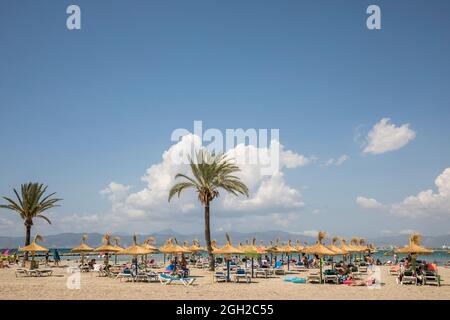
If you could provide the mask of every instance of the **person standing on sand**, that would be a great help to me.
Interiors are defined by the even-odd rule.
[[[55,265],[55,266],[59,266],[60,258],[60,257],[59,253],[57,249],[54,249],[54,254],[53,254]]]
[[[49,254],[48,250],[45,254],[45,266],[48,266],[49,262]]]

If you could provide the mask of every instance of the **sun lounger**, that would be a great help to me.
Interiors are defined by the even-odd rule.
[[[417,285],[417,278],[413,273],[409,271],[405,271],[402,277],[401,278],[400,283],[401,285],[408,284],[412,284]],[[397,278],[397,283],[399,280],[399,278]]]
[[[351,272],[351,275],[354,280],[362,280],[363,276],[363,274],[362,273],[358,271],[353,271],[355,272]]]
[[[245,280],[248,284],[249,283],[251,282],[251,278],[244,269],[238,269],[236,272],[235,276],[234,274],[234,281],[237,282],[235,283],[240,282],[241,279]]]
[[[116,274],[116,279],[120,279],[121,282],[124,279],[126,279],[126,281],[132,281],[133,279],[133,277],[131,273],[121,273],[123,272]]]
[[[213,276],[213,282],[222,282],[220,281],[227,282],[228,280],[227,275],[223,272],[215,272]]]
[[[27,270],[28,272],[28,270],[24,268],[17,268],[15,271],[15,276],[18,277],[20,275],[24,276],[28,276]]]
[[[285,273],[286,273],[284,269],[283,264],[281,261],[277,261],[273,269],[275,275],[285,275]]]
[[[307,282],[310,283],[321,283],[321,279],[319,274],[317,273],[310,273],[307,277]]]
[[[304,264],[297,264],[294,266],[294,270],[298,272],[308,271],[307,270],[307,269]]]
[[[177,282],[181,283],[186,287],[192,284],[195,280],[195,278],[177,278],[169,276],[165,274],[159,274],[159,279],[162,284],[167,285],[171,284],[172,282],[176,283]]]
[[[368,267],[364,265],[365,266],[359,266],[358,268],[358,272],[361,274],[367,274],[368,272]]]
[[[389,269],[389,274],[391,275],[398,276],[400,271],[400,267],[397,265],[393,266]]]
[[[422,276],[423,282],[424,285],[435,284],[438,286],[440,286],[440,278],[437,272],[438,271],[424,271]]]
[[[153,272],[154,271],[150,271],[147,273],[148,281],[158,281],[159,278],[157,273]]]
[[[39,273],[39,276],[51,276],[53,274],[53,270],[49,268],[46,268],[42,269],[37,269]]]
[[[258,268],[255,272],[255,276],[257,279],[258,275],[260,275],[264,276],[266,278],[270,277],[269,276],[274,274],[274,273],[273,269],[265,268]]]

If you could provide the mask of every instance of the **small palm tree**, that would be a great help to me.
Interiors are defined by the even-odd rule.
[[[169,193],[169,202],[176,194],[179,197],[182,191],[192,188],[197,192],[198,198],[204,209],[205,231],[205,240],[209,257],[210,270],[214,272],[214,257],[212,252],[210,228],[210,205],[213,200],[219,196],[219,189],[222,189],[236,196],[242,195],[249,196],[249,192],[248,188],[238,177],[233,175],[241,169],[231,161],[227,156],[222,154],[216,155],[212,154],[205,150],[200,150],[196,155],[196,161],[190,158],[190,166],[193,177],[190,177],[183,174],[176,174],[175,179],[183,179],[184,181],[176,184],[172,187]]]
[[[0,205],[0,207],[14,211],[19,214],[24,221],[24,223],[26,230],[25,246],[30,245],[31,229],[33,225],[33,218],[41,218],[51,224],[51,221],[45,216],[42,213],[52,208],[56,207],[58,202],[63,199],[53,198],[56,193],[52,193],[45,196],[47,187],[42,184],[29,182],[29,183],[21,185],[21,195],[14,188],[13,190],[17,200],[17,202],[7,197],[2,198],[7,201],[8,204],[4,205]],[[28,254],[25,252],[24,260],[28,260]]]

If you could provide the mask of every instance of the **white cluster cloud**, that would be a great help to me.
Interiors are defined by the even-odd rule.
[[[202,214],[195,214],[189,213],[196,209],[201,210],[194,190],[185,192],[180,198],[174,198],[169,204],[168,199],[169,190],[175,182],[174,176],[179,172],[191,176],[189,165],[176,161],[182,153],[191,148],[198,149],[202,145],[199,137],[192,134],[184,135],[181,140],[170,147],[163,155],[161,162],[150,167],[142,178],[146,185],[142,190],[130,193],[131,187],[114,182],[111,183],[100,193],[108,197],[112,204],[111,219],[149,219],[153,222],[168,222],[174,219],[178,221],[189,220],[199,224],[203,218]],[[272,141],[272,145],[279,148],[279,169],[274,171],[272,175],[264,175],[261,169],[265,165],[260,163],[239,163],[241,171],[236,174],[250,188],[250,198],[235,197],[224,192],[213,204],[218,218],[225,215],[221,212],[242,211],[254,215],[265,214],[268,219],[278,225],[282,225],[290,219],[294,219],[295,215],[287,213],[304,206],[301,192],[287,185],[284,178],[283,170],[287,168],[294,168],[307,165],[313,162],[315,158],[303,156],[285,148],[276,141]],[[258,148],[252,145],[239,144],[233,149],[228,151],[229,154],[238,158],[245,158],[250,153],[255,151],[257,155],[268,152],[268,148]]]
[[[386,207],[389,208],[390,212],[398,216],[414,218],[435,217],[450,217],[450,168],[446,168],[435,180],[435,184],[437,188],[437,193],[430,189],[420,192],[416,195],[407,197],[401,202],[392,204]],[[357,197],[356,200],[357,204],[364,208],[372,209],[376,209],[384,207],[383,205],[373,198]]]
[[[380,122],[376,123],[368,134],[366,141],[366,145],[364,149],[363,148],[363,153],[380,154],[391,151],[399,149],[403,147],[416,137],[416,133],[411,129],[409,128],[410,124],[404,124],[400,126],[396,126],[395,124],[391,123],[389,118],[384,118],[380,120]]]
[[[358,196],[356,199],[356,203],[363,208],[370,209],[378,209],[382,207],[383,205],[375,199],[371,198],[361,197],[363,196]]]
[[[420,192],[416,195],[407,197],[402,202],[392,205],[391,212],[400,216],[413,217],[426,217],[430,216],[445,217],[450,217],[450,168],[446,168],[436,179],[435,184],[437,188],[437,193],[430,189]]]
[[[349,156],[344,154],[345,155],[343,155],[336,159],[335,158],[331,158],[321,165],[324,167],[333,166],[331,165],[339,166],[343,164],[343,163],[349,159]]]

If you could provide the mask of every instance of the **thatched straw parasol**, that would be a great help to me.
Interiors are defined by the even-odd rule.
[[[300,240],[296,240],[296,244],[295,247],[298,253],[306,253],[304,252],[305,246],[302,245]]]
[[[189,247],[189,250],[193,253],[203,252],[207,251],[205,247],[200,246],[200,241],[197,239],[195,239],[191,242],[193,243],[192,246]]]
[[[138,262],[136,257],[139,255],[143,256],[153,251],[151,251],[137,244],[137,236],[135,233],[133,236],[133,245],[130,246],[118,252],[117,253],[117,254],[126,255],[131,255],[135,257],[135,264],[136,272],[138,272]]]
[[[111,244],[111,237],[109,233],[107,233],[103,236],[102,241],[104,244],[94,249],[94,252],[100,252],[105,253],[105,258],[104,262],[106,266],[107,265],[109,264],[109,253],[116,253],[120,251],[121,250],[112,245]]]
[[[347,250],[346,252],[344,249],[337,246],[336,245],[337,241],[341,239],[340,238],[335,236],[335,237],[332,238],[332,243],[326,247],[337,254],[335,255],[343,255],[347,254]]]
[[[287,268],[289,272],[290,266],[290,255],[294,253],[298,253],[299,252],[296,247],[292,246],[291,244],[291,240],[288,240],[287,244],[285,246],[284,243],[280,249],[280,251],[286,254],[287,256],[288,263],[287,264]]]
[[[190,249],[184,247],[178,244],[178,240],[174,237],[167,240],[165,245],[159,249],[161,253],[167,254],[171,254],[175,256],[174,259],[174,263],[175,267],[173,268],[176,268],[177,259],[177,255],[181,254],[181,255],[189,253],[191,253]]]
[[[150,253],[151,251],[137,244],[137,236],[135,233],[133,236],[133,245],[130,246],[116,253],[123,255],[130,255],[134,256],[143,255]]]
[[[326,236],[326,232],[322,231],[321,230],[318,234],[318,239],[316,244],[309,247],[308,246],[307,253],[319,256],[320,276],[321,282],[322,284],[322,257],[325,256],[331,256],[336,255],[335,253],[323,245],[322,242],[325,238]]]
[[[251,263],[252,277],[254,277],[254,258],[266,253],[266,248],[263,246],[259,246],[258,248],[255,244],[256,242],[256,238],[253,238],[251,243],[250,245],[246,239],[246,244],[244,248],[245,254],[251,257]]]
[[[348,246],[351,249],[347,250],[351,253],[357,253],[362,251],[363,250],[359,244],[360,238],[356,237],[352,237]]]
[[[18,249],[18,251],[23,252],[31,252],[32,256],[32,261],[34,261],[35,252],[46,252],[50,250],[46,248],[39,245],[38,245],[36,241],[43,241],[43,237],[41,235],[37,234],[36,234],[34,238],[34,239],[30,245],[23,247]]]
[[[155,253],[159,251],[157,247],[155,246],[154,245],[155,241],[156,241],[155,237],[151,236],[144,240],[144,242],[140,246],[149,251],[149,253]]]
[[[412,234],[410,237],[409,241],[409,245],[402,248],[396,250],[397,253],[404,254],[421,254],[425,255],[433,253],[433,250],[428,249],[424,247],[420,246],[422,240],[422,236],[419,234]]]
[[[233,246],[231,242],[231,239],[228,233],[226,235],[227,241],[226,245],[213,251],[214,254],[225,255],[223,256],[228,257],[233,254],[244,254],[245,252]],[[230,281],[230,259],[227,259],[227,281]]]
[[[104,244],[94,249],[95,252],[112,253],[114,253],[119,251],[122,250],[118,248],[111,244],[111,237],[109,233],[107,233],[103,236],[102,241]]]
[[[159,251],[168,254],[178,254],[191,253],[190,249],[184,247],[178,244],[178,242],[176,238],[171,238],[167,241],[166,241],[165,245],[159,248]]]
[[[80,245],[70,250],[72,251],[70,252],[79,253],[81,254],[81,263],[83,266],[84,262],[84,255],[87,253],[93,252],[94,250],[95,249],[91,247],[86,244],[86,242],[88,238],[87,234],[85,234],[82,236],[82,240],[80,244]]]
[[[416,233],[410,236],[409,241],[409,245],[402,248],[396,250],[395,252],[402,254],[411,254],[412,262],[411,260],[413,272],[415,273],[415,264],[416,256],[417,254],[426,255],[433,253],[433,250],[428,249],[420,245],[422,241],[422,237],[420,234]]]

